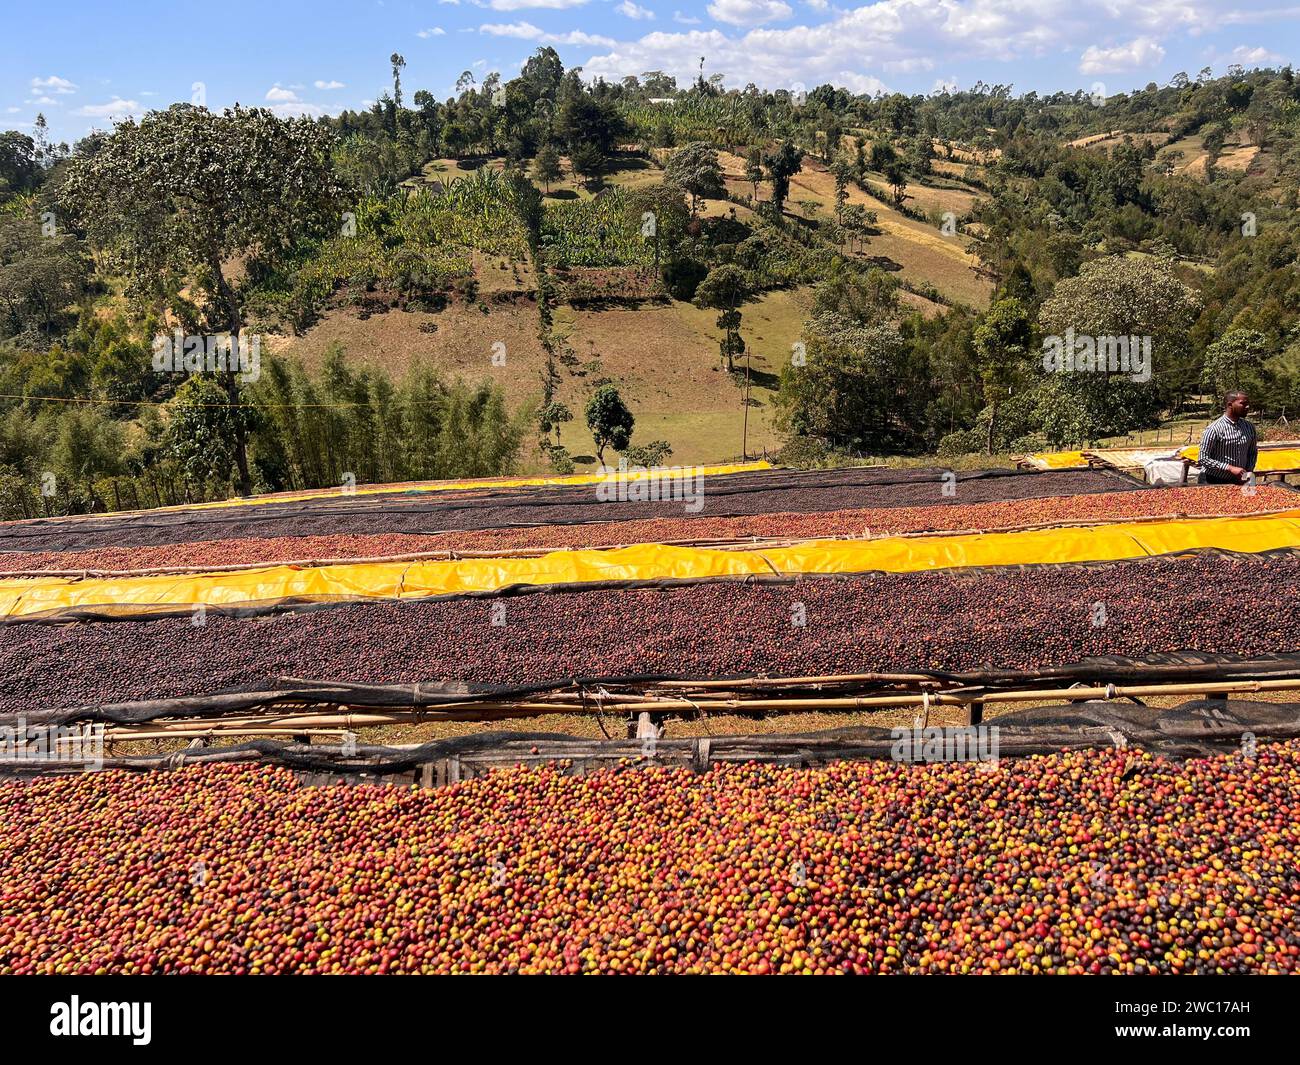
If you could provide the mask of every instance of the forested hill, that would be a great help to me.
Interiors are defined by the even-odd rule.
[[[0,518],[153,504],[245,491],[540,469],[589,468],[598,461],[705,461],[764,451],[798,463],[884,455],[1006,453],[1086,442],[1178,421],[1203,421],[1225,387],[1246,387],[1265,430],[1283,432],[1300,405],[1297,191],[1300,91],[1290,69],[1208,72],[1118,95],[1099,85],[1046,96],[994,85],[926,96],[860,96],[826,85],[806,93],[723,90],[717,77],[682,86],[658,71],[618,83],[586,82],[545,47],[511,80],[462,78],[451,100],[403,85],[403,57],[391,57],[392,87],[370,110],[313,120],[175,105],[69,146],[50,144],[44,130],[0,133]],[[1045,371],[1044,336],[1148,338],[1149,374]],[[224,335],[256,341],[257,373],[157,364],[159,338]]]

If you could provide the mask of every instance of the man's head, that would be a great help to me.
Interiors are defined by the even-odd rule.
[[[1246,393],[1239,391],[1232,391],[1227,393],[1224,399],[1224,411],[1230,418],[1234,419],[1244,416],[1249,413],[1249,401]]]

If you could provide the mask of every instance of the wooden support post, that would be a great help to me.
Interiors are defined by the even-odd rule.
[[[983,700],[974,700],[969,704],[968,711],[968,724],[972,726],[980,725],[983,720],[984,704]]]

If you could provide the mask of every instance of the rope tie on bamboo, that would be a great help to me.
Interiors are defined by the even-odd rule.
[[[610,735],[605,726],[604,719],[604,699],[610,694],[601,686],[593,695],[596,706],[597,719],[598,725],[606,739],[611,739]]]
[[[1106,700],[1114,700],[1117,696],[1117,690],[1114,684],[1108,682],[1106,686]]]
[[[707,721],[707,712],[688,694],[682,694],[678,697],[683,701],[686,701],[696,710],[698,718],[704,726],[706,732],[712,737],[712,734]],[[660,700],[664,697],[655,696],[656,700]]]
[[[164,764],[165,768],[170,769],[180,769],[184,764],[186,759],[184,751],[178,751],[168,756]]]

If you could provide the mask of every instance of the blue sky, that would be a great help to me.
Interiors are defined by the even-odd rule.
[[[322,114],[366,105],[389,85],[388,56],[395,50],[406,56],[405,91],[427,88],[444,99],[463,70],[513,77],[528,54],[545,43],[554,46],[567,64],[610,79],[660,68],[688,81],[706,56],[705,72],[725,74],[727,86],[811,88],[826,81],[858,91],[932,92],[945,85],[1010,82],[1017,91],[1096,88],[1110,94],[1211,66],[1219,74],[1230,64],[1279,65],[1300,58],[1300,7],[1281,0],[889,0],[858,4],[819,0],[320,0],[225,0],[221,4],[144,0],[110,6],[99,0],[51,0],[44,4],[9,5],[0,37],[0,128],[29,129],[38,111],[45,114],[56,140],[74,139],[121,116],[200,96],[209,107],[259,104],[284,113]]]

